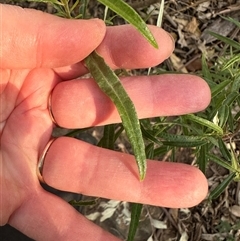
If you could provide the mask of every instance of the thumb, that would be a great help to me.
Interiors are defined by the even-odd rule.
[[[73,64],[83,59],[93,51],[101,42],[104,37],[106,29],[104,23],[100,20],[95,19],[89,20],[75,20],[65,19],[35,10],[22,8],[8,5],[0,4],[0,36],[1,40],[0,45],[0,68],[23,68],[46,67],[55,68]]]

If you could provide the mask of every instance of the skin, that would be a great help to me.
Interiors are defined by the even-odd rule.
[[[6,5],[0,5],[0,94],[0,135],[1,139],[0,154],[0,225],[8,223],[35,240],[78,240],[113,241],[119,240],[92,223],[82,216],[67,203],[58,197],[42,189],[36,174],[37,161],[39,156],[50,139],[54,125],[50,117],[47,104],[49,95],[52,91],[52,112],[59,125],[69,128],[81,128],[119,122],[119,117],[111,101],[101,92],[92,79],[82,79],[81,81],[74,79],[88,72],[81,61],[95,49],[101,54],[112,68],[140,68],[154,66],[160,63],[172,53],[174,46],[170,36],[161,28],[150,27],[159,45],[158,51],[152,47],[129,25],[106,28],[102,20],[66,20],[34,10],[28,10]],[[149,160],[146,179],[139,183],[136,164],[133,156],[99,148],[71,138],[62,137],[53,142],[45,159],[43,177],[50,186],[63,190],[73,191],[89,195],[169,207],[190,207],[196,205],[204,199],[207,193],[207,182],[204,176],[197,168],[179,163],[158,162]],[[151,77],[129,77],[122,79],[123,84],[136,106],[139,117],[143,118],[164,115],[177,115],[201,111],[210,103],[210,91],[204,80],[192,75],[162,75]]]

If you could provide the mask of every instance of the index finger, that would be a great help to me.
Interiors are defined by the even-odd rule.
[[[114,69],[132,69],[147,68],[155,66],[162,62],[170,56],[174,49],[174,41],[172,37],[164,30],[158,27],[149,25],[148,27],[154,36],[158,44],[159,48],[157,49],[152,46],[133,26],[129,25],[122,25],[120,26],[107,27],[105,36],[103,40],[96,50],[104,59],[109,66]],[[87,69],[85,68],[82,62],[69,66],[56,69],[56,72],[64,79],[72,79],[84,74],[87,73]]]
[[[0,33],[4,33],[1,38],[0,47],[1,51],[0,56],[0,60],[1,68],[17,68],[15,69],[27,68],[46,67],[55,68],[70,65],[80,61],[92,52],[101,42],[105,34],[105,26],[103,21],[94,19],[90,20],[73,20],[65,19],[39,11],[30,9],[25,9],[18,7],[8,5],[0,4],[0,11],[1,15],[0,22]]]

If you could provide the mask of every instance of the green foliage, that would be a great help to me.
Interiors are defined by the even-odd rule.
[[[212,97],[211,104],[205,112],[205,116],[210,119],[223,130],[223,133],[214,137],[214,139],[219,141],[215,146],[209,149],[210,152],[213,148],[218,149],[220,157],[212,157],[209,159],[216,162],[220,165],[230,170],[230,173],[234,173],[235,175],[230,174],[234,179],[235,181],[239,181],[240,168],[239,163],[239,156],[233,148],[234,141],[240,141],[238,136],[240,128],[240,74],[240,44],[237,42],[228,38],[215,33],[211,33],[213,36],[222,41],[228,46],[225,51],[222,57],[218,57],[216,64],[212,68],[208,68],[204,63],[204,68],[202,73],[204,78],[208,81],[212,91]],[[240,23],[233,19],[229,18],[228,20],[236,24],[240,29]],[[205,62],[204,55],[203,57],[203,62]],[[227,144],[229,148],[226,147]]]
[[[144,144],[141,131],[140,125],[135,108],[131,100],[128,96],[116,74],[115,74],[105,62],[103,58],[99,56],[96,52],[94,52],[88,56],[85,61],[86,66],[101,89],[113,102],[117,108],[127,135],[132,146],[136,159],[139,171],[140,176],[140,180],[144,179],[146,172],[146,158]]]
[[[221,41],[226,46],[225,51],[221,57],[216,58],[216,64],[211,67],[208,66],[205,56],[202,56],[202,64],[203,68],[200,74],[207,82],[211,89],[212,97],[210,105],[206,110],[196,114],[189,114],[184,116],[167,118],[156,118],[149,121],[145,120],[141,121],[143,136],[147,142],[154,143],[154,158],[160,159],[165,156],[172,157],[172,161],[176,161],[176,154],[183,147],[188,148],[196,160],[200,169],[205,173],[207,166],[213,162],[229,170],[229,174],[222,183],[209,193],[210,200],[218,197],[226,188],[231,181],[240,181],[240,166],[239,153],[234,148],[234,143],[239,142],[240,134],[240,43],[215,33],[211,34]],[[233,19],[228,20],[240,27],[240,23]]]

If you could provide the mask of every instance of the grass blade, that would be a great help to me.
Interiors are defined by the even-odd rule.
[[[225,37],[221,35],[211,31],[208,31],[211,35],[219,40],[220,40],[225,43],[237,49],[238,50],[240,50],[240,43],[238,43],[238,42],[227,37]]]
[[[137,115],[135,108],[131,100],[126,92],[123,87],[118,77],[110,68],[105,62],[104,59],[95,52],[94,52],[85,59],[85,63],[90,72],[97,83],[103,92],[112,100],[116,107],[118,111],[127,135],[132,146],[138,167],[140,176],[140,180],[144,179],[146,172],[146,161],[145,148],[142,136],[140,124]]]
[[[156,26],[158,27],[162,27],[162,25],[164,10],[165,0],[161,0],[161,2],[158,15],[157,19],[157,23]],[[150,75],[152,67],[151,66],[148,70],[148,75]]]
[[[153,46],[158,49],[158,45],[154,37],[149,29],[146,24],[136,11],[129,5],[123,1],[121,0],[98,0],[99,2],[103,4],[116,13],[123,18],[128,22],[138,29],[138,30],[149,42]]]
[[[231,57],[232,58],[223,65],[222,70],[224,70],[228,69],[233,65],[236,63],[239,64],[240,60],[240,55],[235,55],[237,56]]]
[[[238,27],[240,28],[240,22],[230,17],[223,17],[222,15],[222,18],[229,21],[233,23]]]
[[[160,5],[159,12],[157,20],[157,25],[155,26],[162,27],[162,25],[164,10],[165,0],[162,0]]]

